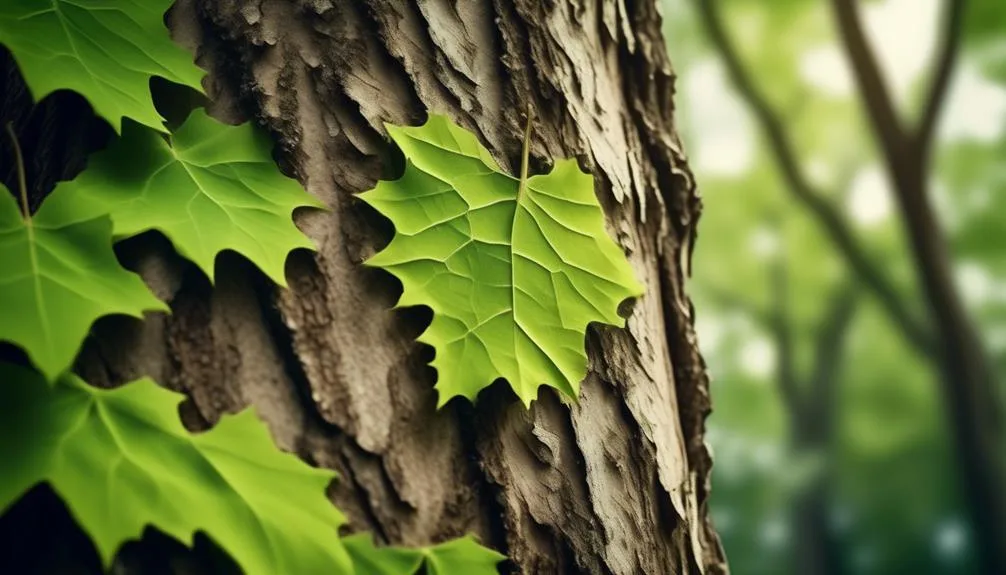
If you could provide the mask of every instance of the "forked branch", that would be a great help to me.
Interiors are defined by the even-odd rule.
[[[911,313],[889,280],[869,257],[865,249],[854,235],[848,222],[822,192],[813,186],[803,170],[793,144],[785,130],[781,119],[758,88],[742,62],[736,48],[727,33],[720,14],[717,0],[694,0],[704,25],[712,42],[723,58],[730,79],[752,111],[770,146],[788,187],[798,200],[813,214],[850,267],[878,300],[885,311],[915,349],[928,357],[934,347],[934,339],[927,325]]]

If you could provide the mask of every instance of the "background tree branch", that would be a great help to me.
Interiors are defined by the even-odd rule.
[[[853,74],[859,87],[858,92],[864,104],[871,122],[869,122],[880,143],[881,150],[891,168],[900,170],[909,162],[910,152],[910,145],[876,58],[863,29],[856,5],[858,0],[831,0],[842,43],[852,65]]]
[[[936,68],[924,103],[919,125],[913,137],[913,144],[916,148],[916,156],[922,165],[928,165],[935,137],[936,126],[947,95],[949,84],[955,68],[963,37],[963,23],[966,4],[966,0],[945,0],[944,5],[943,26],[937,53]]]
[[[729,77],[741,96],[748,104],[767,139],[787,185],[797,199],[809,209],[852,269],[880,303],[882,307],[912,346],[922,355],[929,356],[934,348],[934,339],[927,324],[911,313],[890,282],[870,258],[851,230],[851,226],[826,196],[812,185],[802,169],[793,144],[786,132],[780,119],[756,85],[741,61],[740,57],[723,24],[717,0],[694,0],[703,23],[714,46],[723,58]]]
[[[833,425],[834,413],[833,405],[837,386],[836,382],[840,373],[844,355],[846,337],[854,318],[859,298],[859,291],[854,282],[849,282],[838,289],[832,300],[829,308],[819,326],[815,331],[816,335],[813,368],[809,378],[808,387],[812,399],[808,407],[811,418],[819,422],[822,427],[829,428]]]
[[[790,310],[789,282],[784,257],[779,257],[773,263],[770,270],[773,300],[768,327],[775,343],[777,354],[777,378],[780,392],[790,414],[802,414],[806,408],[806,396],[802,392],[796,365],[796,352]]]

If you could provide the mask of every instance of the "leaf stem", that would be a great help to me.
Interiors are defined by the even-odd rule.
[[[6,123],[6,129],[11,141],[14,150],[21,204],[26,225],[30,234],[32,227],[32,222],[27,193],[26,176],[22,151],[12,122]]]
[[[527,122],[525,130],[522,151],[520,179],[517,198],[520,199],[524,191],[528,177],[528,170],[530,147],[532,128],[534,117],[534,113],[533,109],[529,104],[527,115]]]

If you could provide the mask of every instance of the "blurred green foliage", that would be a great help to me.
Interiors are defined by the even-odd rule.
[[[973,544],[932,361],[916,352],[870,294],[858,289],[827,411],[835,420],[833,436],[809,442],[800,435],[794,404],[782,390],[782,362],[787,356],[807,402],[821,391],[809,386],[822,355],[816,346],[836,293],[859,283],[818,223],[792,195],[753,116],[728,80],[721,55],[708,38],[691,0],[663,0],[666,38],[678,80],[678,121],[704,201],[690,290],[696,306],[700,346],[710,367],[715,411],[709,421],[709,441],[715,453],[712,513],[734,574],[815,575],[799,569],[796,558],[812,537],[794,518],[804,494],[816,486],[826,486],[824,527],[840,558],[825,572],[867,574],[976,574]],[[814,185],[838,206],[873,261],[884,271],[912,313],[924,312],[900,221],[840,46],[828,2],[809,0],[719,0],[726,27],[744,62],[795,144],[802,168]],[[933,200],[950,237],[959,285],[1000,370],[1000,381],[1006,380],[1006,1],[973,0],[967,13],[965,42],[939,130]],[[936,0],[880,0],[859,5],[903,117],[911,121],[919,114],[940,19]],[[785,354],[771,318],[783,312],[792,335],[792,354]]]

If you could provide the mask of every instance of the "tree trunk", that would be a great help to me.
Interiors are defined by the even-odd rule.
[[[219,259],[216,286],[177,258],[163,240],[150,235],[128,242],[119,252],[172,307],[172,315],[150,317],[142,326],[126,320],[103,320],[77,366],[92,383],[112,385],[146,374],[192,397],[181,411],[190,428],[209,426],[223,414],[254,404],[281,447],[339,473],[331,497],[350,517],[352,530],[371,530],[381,542],[422,544],[472,532],[511,558],[505,568],[519,573],[726,574],[722,551],[706,515],[710,459],[703,442],[704,419],[709,410],[708,381],[692,328],[692,308],[683,288],[700,204],[673,122],[673,80],[654,0],[467,0],[180,0],[168,20],[176,39],[198,52],[198,62],[209,70],[210,113],[224,120],[254,119],[275,134],[281,165],[332,210],[298,213],[298,223],[320,246],[317,254],[295,253],[287,264],[288,291],[271,286],[245,261],[226,254]],[[353,197],[383,177],[394,177],[395,157],[381,123],[419,124],[429,110],[445,114],[477,134],[503,165],[515,169],[527,109],[535,111],[532,170],[554,159],[575,156],[594,176],[611,233],[625,249],[647,292],[633,307],[627,329],[591,328],[587,340],[591,367],[578,402],[566,404],[548,389],[529,411],[500,383],[483,393],[475,406],[456,400],[437,412],[429,350],[414,341],[430,319],[427,310],[390,311],[402,287],[387,273],[358,265],[391,237],[390,224]],[[116,573],[219,572],[205,566],[209,553],[192,553],[152,536],[121,554]],[[4,520],[6,534],[34,550],[67,543],[47,528],[25,528],[28,511],[16,509]],[[20,505],[65,514],[37,492]]]

